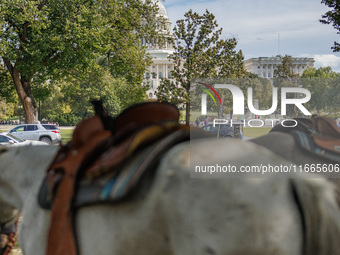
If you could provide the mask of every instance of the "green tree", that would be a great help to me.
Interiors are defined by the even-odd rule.
[[[282,58],[282,62],[279,66],[278,64],[277,67],[274,71],[274,78],[295,78],[299,77],[299,75],[293,72],[293,60],[291,56],[287,55],[286,55]]]
[[[314,111],[319,115],[322,113],[328,113],[335,112],[339,111],[339,107],[340,81],[340,74],[336,72],[332,71],[331,67],[322,67],[318,68],[312,67],[308,67],[301,76],[300,83],[310,91],[311,95],[311,99],[308,103],[307,106],[309,110]]]
[[[37,104],[34,95],[35,90],[42,98],[47,90],[41,91],[41,84],[48,80],[56,80],[63,78],[76,70],[81,73],[96,65],[98,57],[103,55],[107,56],[108,65],[115,76],[125,76],[131,82],[141,82],[146,63],[144,56],[146,56],[145,50],[140,43],[140,37],[153,38],[157,34],[155,21],[156,5],[152,1],[126,0],[119,1],[111,0],[56,0],[52,1],[42,0],[0,0],[0,56],[11,76],[20,101],[25,110],[27,123],[37,122]]]
[[[326,6],[330,8],[330,10],[325,13],[319,21],[324,24],[330,24],[337,30],[337,34],[340,34],[340,7],[339,0],[323,0],[320,2],[326,5]],[[333,47],[331,47],[335,53],[340,51],[340,45],[339,43],[335,41]]]
[[[301,77],[302,78],[334,78],[339,77],[340,74],[332,70],[333,69],[329,66],[327,67],[321,67],[317,68],[313,67],[308,67],[303,73]]]
[[[2,98],[8,103],[13,103],[17,101],[17,95],[15,89],[12,84],[12,80],[10,75],[8,71],[0,64],[0,98]]]
[[[66,79],[58,81],[53,84],[55,96],[43,101],[42,117],[54,122],[58,122],[61,124],[73,125],[80,121],[80,120],[93,114],[93,107],[90,102],[93,100],[102,100],[106,110],[110,115],[117,115],[121,110],[121,106],[120,99],[117,95],[117,91],[121,84],[126,82],[123,78],[121,79],[113,78],[110,72],[105,68],[99,66],[96,70],[91,70],[87,71],[81,76],[71,76]]]
[[[293,60],[291,56],[287,55],[283,56],[285,57],[279,57],[282,58],[282,63],[276,66],[278,67],[274,70],[274,74],[273,76],[274,78],[273,83],[274,87],[280,88],[285,87],[298,87],[299,85],[299,75],[298,73],[294,73],[293,66]],[[296,117],[298,113],[296,107],[292,107],[292,105],[288,105],[287,110],[287,115],[290,115]],[[293,98],[297,97],[297,93],[292,93],[287,95],[288,98]],[[281,94],[279,93],[278,98],[279,103],[281,100]],[[282,109],[280,103],[277,108],[277,110],[278,110]]]
[[[218,29],[218,25],[213,14],[207,10],[203,15],[197,13],[190,10],[184,15],[185,18],[177,21],[174,29],[175,41],[174,46],[175,52],[169,57],[175,64],[172,74],[174,81],[169,81],[168,79],[164,79],[158,88],[157,97],[160,100],[164,100],[173,102],[177,104],[184,104],[186,111],[186,122],[189,123],[190,115],[190,97],[189,95],[192,79],[201,78],[230,77],[239,77],[245,74],[243,66],[243,55],[241,51],[236,51],[235,49],[237,42],[235,38],[229,39],[219,39],[223,29]]]

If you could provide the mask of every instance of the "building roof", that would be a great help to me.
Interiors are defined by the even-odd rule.
[[[157,0],[153,0],[156,1],[157,5],[159,9],[158,8],[158,13],[159,15],[165,17],[163,18],[168,18],[169,20],[165,6],[159,1]]]
[[[252,58],[245,60],[245,62],[262,61],[282,61],[283,57],[284,56],[273,56],[271,57],[264,57]],[[300,57],[291,57],[293,61],[313,61],[314,63],[314,58]]]

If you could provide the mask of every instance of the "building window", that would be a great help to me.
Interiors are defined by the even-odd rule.
[[[152,78],[154,79],[157,78],[157,75],[154,71],[152,74]]]
[[[149,79],[150,77],[149,72],[147,72],[146,75],[146,79]]]
[[[153,97],[152,93],[149,93],[149,98],[152,98]]]
[[[162,78],[162,72],[159,72],[159,78]]]

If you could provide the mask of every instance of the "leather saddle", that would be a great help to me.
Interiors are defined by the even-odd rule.
[[[176,144],[190,139],[190,127],[178,124],[180,113],[177,108],[168,103],[153,102],[140,104],[127,109],[115,119],[105,113],[101,102],[94,102],[96,115],[80,122],[75,129],[71,140],[66,146],[62,146],[48,169],[46,177],[41,187],[38,200],[42,208],[52,210],[51,222],[48,236],[47,255],[78,254],[78,250],[74,228],[75,216],[78,207],[95,202],[82,194],[92,188],[101,200],[110,199],[114,201],[119,201],[127,197],[139,181],[150,169],[155,168],[161,157],[167,150]]]
[[[340,154],[340,128],[338,128],[335,122],[328,118],[322,117],[318,117],[314,119],[314,125],[317,132],[313,135],[315,143],[322,148]]]
[[[334,121],[326,117],[314,117],[313,120],[312,130],[309,132],[304,132],[299,130],[295,130],[291,133],[294,137],[297,144],[309,153],[316,155],[330,161],[338,163],[340,162],[340,128],[338,128]]]

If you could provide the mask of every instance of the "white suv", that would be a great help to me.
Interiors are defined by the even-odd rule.
[[[61,135],[60,131],[55,125],[47,124],[22,124],[24,125],[19,125],[8,131],[3,133],[9,133],[15,135],[15,136],[25,140],[32,140],[41,141],[45,142],[49,144],[54,143],[52,144],[59,143],[61,140]]]

